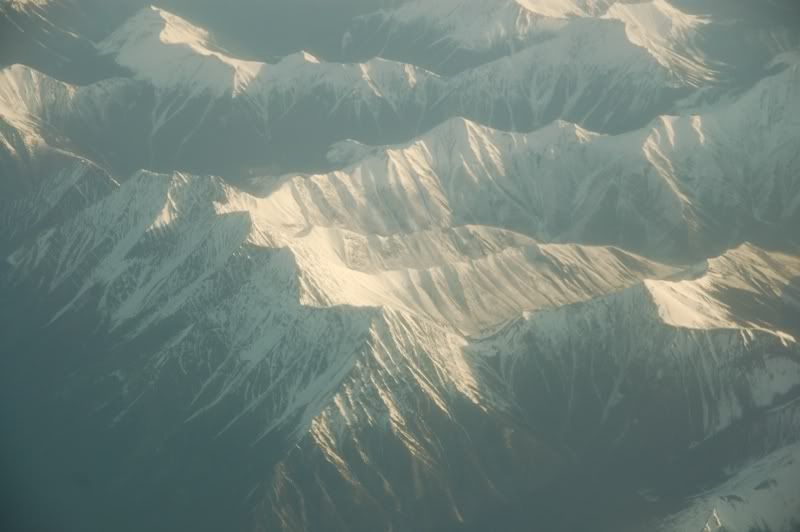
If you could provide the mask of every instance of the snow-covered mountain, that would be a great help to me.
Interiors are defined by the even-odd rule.
[[[798,380],[795,329],[798,265],[797,259],[766,253],[750,246],[742,246],[708,262],[698,276],[683,280],[649,280],[616,294],[553,310],[528,314],[485,341],[480,350],[495,359],[499,374],[524,396],[519,405],[560,405],[561,416],[547,408],[546,415],[568,434],[573,430],[583,435],[592,424],[619,444],[628,438],[657,438],[656,445],[663,445],[666,434],[657,435],[660,429],[670,431],[669,437],[694,446],[724,430],[751,409],[769,408],[776,399],[792,391]],[[657,417],[636,412],[647,406],[670,409]],[[592,442],[576,440],[573,445],[600,445],[599,436]],[[758,356],[758,362],[742,367],[736,360],[750,360]],[[614,415],[628,411],[626,415],[615,424]],[[557,394],[557,398],[529,397],[539,395]],[[630,414],[637,416],[636,426],[631,426]],[[583,417],[586,409],[595,410],[587,419]],[[564,393],[571,398],[567,401],[559,400]],[[658,396],[664,392],[675,397]]]
[[[460,355],[448,354],[448,360],[464,360],[466,369],[458,369],[459,382],[470,387],[426,397],[418,391],[396,395],[398,389],[441,390],[439,382],[420,382],[375,352],[376,361],[356,368],[328,408],[312,423],[311,437],[278,468],[279,475],[268,499],[280,519],[271,523],[294,531],[322,526],[322,514],[305,514],[303,508],[320,506],[337,512],[337,530],[355,526],[348,500],[353,489],[371,512],[390,514],[393,523],[404,524],[402,507],[420,517],[423,526],[434,528],[428,500],[448,501],[437,510],[456,520],[475,521],[496,506],[520,504],[530,494],[549,503],[564,496],[580,500],[582,489],[574,486],[554,497],[536,484],[552,482],[552,472],[587,468],[608,475],[614,469],[625,489],[646,491],[656,515],[658,498],[673,499],[676,482],[687,482],[685,472],[675,476],[675,464],[708,472],[725,465],[724,459],[746,460],[749,445],[770,451],[797,436],[796,416],[780,421],[781,409],[796,413],[796,392],[800,371],[796,338],[771,323],[733,323],[731,313],[742,312],[778,318],[797,315],[797,260],[745,246],[712,261],[690,280],[646,282],[617,294],[557,309],[531,313],[490,335],[468,339]],[[768,522],[789,523],[799,508],[790,484],[780,488],[785,504],[752,515]],[[483,431],[471,431],[472,422],[486,417],[509,416],[500,433],[489,420]],[[477,491],[487,497],[476,507],[475,493],[456,484],[464,466]],[[728,432],[744,436],[747,444],[719,455]],[[767,425],[781,427],[769,432],[752,413],[767,409]],[[540,511],[544,525],[553,517],[536,502],[527,502]],[[309,490],[296,487],[310,475],[318,480]],[[782,473],[774,468],[761,474],[756,484]],[[762,302],[763,308],[753,310],[743,292]],[[705,522],[696,515],[674,530]],[[506,523],[523,526],[510,508]],[[386,372],[402,372],[403,378],[387,382]],[[507,459],[519,465],[513,473],[501,466]],[[462,430],[476,438],[456,444]],[[590,509],[576,525],[593,521]],[[647,529],[647,515],[633,525]],[[414,371],[419,362],[403,363]],[[376,463],[382,476],[374,478]],[[337,494],[348,485],[344,498]],[[391,468],[398,460],[404,467]]]
[[[99,160],[106,160],[115,171],[125,173],[141,167],[210,170],[236,176],[285,167],[314,167],[324,160],[324,152],[332,142],[346,138],[397,140],[430,125],[422,116],[441,92],[439,77],[418,68],[377,58],[363,64],[324,63],[305,51],[293,54],[274,64],[238,60],[216,49],[209,41],[208,32],[165,10],[149,7],[138,12],[96,47],[99,58],[110,58],[131,73],[129,78],[116,77],[83,86],[67,85],[27,66],[12,65],[3,69],[3,119],[18,119],[20,115],[58,138],[46,138],[48,143]],[[250,139],[228,147],[229,155],[210,157],[210,148],[228,143],[231,137]],[[309,152],[298,151],[294,145],[303,139]],[[92,135],[98,131],[111,132],[99,140]]]
[[[800,435],[800,254],[796,229],[800,220],[800,45],[783,4],[731,5],[710,1],[493,0],[391,1],[378,5],[342,0],[327,35],[312,38],[300,14],[337,11],[307,0],[286,7],[285,24],[304,44],[271,56],[255,32],[230,28],[266,8],[238,0],[222,8],[181,0],[151,7],[137,1],[16,0],[0,3],[0,31],[12,27],[15,45],[0,54],[0,425],[9,439],[3,447],[2,522],[11,530],[278,530],[282,531],[713,530],[792,532],[800,520],[796,465]]]
[[[798,473],[797,444],[792,444],[744,467],[723,484],[696,498],[689,508],[669,518],[659,530],[674,531],[692,529],[705,516],[709,516],[702,531],[729,530],[791,530],[797,526],[798,488]]]
[[[618,133],[646,125],[658,115],[688,109],[725,89],[716,80],[716,68],[703,59],[702,29],[713,25],[704,18],[680,13],[663,1],[652,4],[613,6],[598,17],[555,18],[557,31],[503,56],[446,79],[417,66],[375,57],[360,63],[331,63],[301,51],[273,63],[237,59],[214,42],[209,32],[163,9],[146,6],[96,45],[94,62],[114,62],[131,77],[110,79],[68,90],[75,93],[92,92],[85,105],[63,106],[49,98],[28,102],[41,85],[59,85],[36,70],[24,75],[17,64],[4,71],[5,92],[18,93],[5,106],[26,110],[33,121],[44,122],[62,137],[85,144],[77,149],[83,156],[106,160],[116,172],[128,173],[142,167],[163,170],[211,171],[233,177],[298,170],[318,170],[326,166],[324,154],[332,143],[349,138],[372,144],[394,143],[411,138],[450,118],[463,116],[491,127],[530,132],[560,118],[594,131]],[[225,146],[225,156],[209,157],[214,146]],[[114,133],[98,139],[91,133],[100,129]],[[482,16],[468,19],[495,28]],[[481,7],[465,2],[457,10]],[[783,48],[778,47],[775,56],[788,57]],[[515,2],[507,8],[526,9]],[[307,149],[300,151],[296,147],[301,141]],[[248,141],[230,143],[231,137]],[[413,9],[413,2],[398,9]]]
[[[781,231],[797,222],[800,188],[794,139],[798,116],[797,67],[790,67],[760,83],[734,101],[699,110],[696,114],[657,117],[646,127],[618,135],[597,134],[561,120],[527,134],[502,132],[464,119],[451,119],[410,143],[379,150],[353,150],[349,166],[333,173],[289,178],[275,193],[291,191],[312,224],[341,224],[352,230],[387,234],[460,224],[480,224],[509,229],[542,240],[559,240],[622,245],[657,255],[706,252],[711,242],[728,243],[773,229]],[[744,146],[759,146],[758,153],[751,152],[742,160]]]
[[[158,89],[169,92],[179,90],[189,93],[181,96],[189,98],[194,94],[207,92],[216,96],[247,97],[259,100],[270,100],[272,92],[314,92],[322,83],[338,94],[352,91],[363,97],[370,95],[390,99],[398,92],[410,91],[429,74],[415,67],[376,60],[366,64],[325,64],[308,52],[299,52],[286,57],[276,64],[236,59],[216,48],[210,41],[208,32],[167,11],[151,6],[140,11],[98,45],[99,52],[112,55],[120,65],[130,69],[139,78],[149,81]]]
[[[433,69],[449,72],[469,67],[481,62],[505,56],[569,34],[580,18],[584,20],[577,25],[583,32],[604,31],[605,21],[613,21],[623,26],[629,46],[642,48],[666,68],[688,80],[700,83],[713,81],[714,68],[704,58],[697,41],[705,26],[714,22],[706,17],[683,11],[665,0],[654,0],[632,3],[607,0],[592,2],[505,0],[488,2],[454,0],[438,2],[434,7],[422,1],[410,1],[360,17],[341,43],[345,49],[380,44],[384,53],[408,59],[421,47],[419,41],[433,54],[421,60]],[[603,48],[609,55],[612,50]]]
[[[141,11],[99,44],[99,49],[102,53],[113,54],[118,62],[158,87],[172,88],[176,86],[186,86],[187,90],[210,91],[216,93],[230,92],[236,95],[244,90],[264,64],[236,59],[210,48],[208,32],[191,24],[185,20],[164,10],[151,6]]]

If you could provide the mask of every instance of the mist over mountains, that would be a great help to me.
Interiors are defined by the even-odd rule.
[[[399,0],[273,1],[3,0],[0,4],[0,368],[0,523],[10,531],[599,531],[797,531],[800,522],[800,11],[795,1],[649,0]]]

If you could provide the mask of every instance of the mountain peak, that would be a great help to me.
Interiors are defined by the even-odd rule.
[[[234,94],[241,92],[256,76],[263,66],[262,63],[240,60],[227,55],[212,44],[209,32],[176,15],[155,6],[150,6],[141,10],[105,39],[97,45],[101,52],[115,57],[117,63],[129,69],[138,77],[148,80],[158,87],[188,86],[194,92],[208,92],[219,94],[230,92]]]
[[[514,0],[518,5],[527,10],[540,15],[557,18],[562,18],[574,16],[596,16],[604,13],[615,0]]]
[[[674,281],[647,280],[644,284],[663,322],[674,327],[690,329],[750,329],[763,330],[792,342],[797,341],[770,322],[770,313],[747,300],[742,301],[741,294],[746,293],[755,299],[759,293],[770,294],[781,294],[800,273],[800,262],[790,257],[764,251],[746,243],[706,262],[706,269],[698,278]],[[753,315],[754,307],[759,311]]]
[[[603,18],[621,21],[625,26],[625,32],[630,43],[645,49],[661,65],[694,84],[700,84],[706,81],[713,80],[716,74],[696,48],[695,41],[699,29],[710,22],[705,18],[683,12],[665,0],[653,0],[648,2],[638,3],[616,3],[609,8]]]

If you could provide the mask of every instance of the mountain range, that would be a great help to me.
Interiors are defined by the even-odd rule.
[[[800,13],[794,1],[710,0],[355,0],[279,2],[170,0],[156,6],[133,0],[3,0],[0,4],[0,358],[1,524],[12,531],[522,531],[795,532],[800,526]]]

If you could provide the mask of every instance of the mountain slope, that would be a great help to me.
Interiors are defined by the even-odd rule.
[[[506,525],[519,529],[533,517],[543,526],[578,527],[609,518],[602,509],[603,490],[655,490],[668,500],[677,496],[697,487],[668,472],[678,462],[694,468],[707,459],[704,449],[743,454],[746,450],[726,441],[728,427],[737,426],[765,448],[780,446],[783,440],[758,437],[759,423],[748,418],[748,412],[790,403],[800,388],[797,341],[789,333],[748,326],[714,329],[719,324],[691,322],[691,330],[682,322],[695,314],[678,315],[673,298],[662,295],[667,288],[702,287],[707,298],[693,312],[711,316],[716,305],[737,313],[736,307],[721,306],[710,294],[720,293],[723,300],[745,287],[780,307],[781,290],[795,282],[800,264],[796,258],[770,254],[745,246],[713,262],[706,273],[695,280],[647,282],[622,293],[554,310],[534,313],[488,337],[473,339],[462,348],[465,354],[448,354],[448,360],[464,360],[471,372],[458,371],[462,384],[477,383],[478,405],[471,387],[464,392],[467,402],[451,392],[421,403],[437,381],[418,382],[419,376],[441,375],[435,371],[416,372],[414,363],[390,364],[375,351],[376,362],[358,365],[329,406],[313,421],[311,432],[277,469],[272,487],[267,489],[266,524],[288,530],[315,529],[326,519],[335,530],[367,525],[370,515],[405,530],[407,515],[417,515],[415,522],[434,529],[438,520],[460,522],[465,530],[481,529],[476,512],[493,515],[493,508],[508,508],[528,499],[530,514],[517,510],[504,516]],[[584,497],[595,501],[573,520],[556,508],[556,518],[545,509],[548,503],[563,509]],[[550,492],[523,478],[531,474],[546,485],[558,473],[574,480],[562,491]],[[617,479],[595,487],[588,478],[613,471]],[[510,459],[519,465],[514,473],[498,479],[496,472]],[[663,510],[638,500],[647,511],[643,519],[651,520]],[[636,448],[636,467],[623,474],[618,469],[620,461],[630,462]],[[722,458],[699,466],[708,471],[727,465]],[[796,287],[785,294],[796,316]],[[784,425],[782,434],[797,433],[797,423]],[[426,392],[402,393],[406,386],[421,386]],[[473,480],[466,486],[458,482],[459,473]],[[456,471],[452,464],[467,464],[468,471]],[[303,507],[322,507],[319,513],[304,512]],[[493,423],[505,418],[501,432]],[[584,482],[588,495],[575,485]],[[397,492],[415,486],[413,493]]]
[[[708,530],[723,530],[740,531],[764,528],[772,530],[790,530],[797,527],[797,516],[800,512],[800,502],[797,498],[798,489],[797,482],[797,445],[793,444],[774,452],[751,464],[747,464],[731,478],[721,485],[691,501],[691,507],[668,519],[659,530],[670,531],[686,530],[694,527],[709,515],[706,524]]]
[[[295,197],[312,223],[327,225],[337,223],[357,232],[362,225],[382,234],[458,224],[480,224],[507,228],[544,241],[556,239],[627,246],[647,253],[690,254],[707,250],[708,242],[736,242],[743,238],[766,239],[770,231],[784,232],[796,220],[799,192],[795,177],[797,160],[792,149],[798,101],[795,66],[769,77],[732,103],[706,109],[697,115],[660,117],[645,128],[621,135],[597,135],[569,123],[557,122],[527,134],[506,133],[460,119],[447,121],[412,143],[383,149],[354,149],[355,161],[341,171],[307,177],[293,177],[279,187],[275,193]],[[743,161],[744,146],[760,147]],[[381,211],[392,212],[388,218]]]
[[[0,4],[0,31],[19,44],[0,51],[0,423],[3,438],[0,528],[12,530],[117,531],[524,531],[743,530],[791,531],[798,514],[794,465],[800,433],[800,260],[796,227],[800,219],[800,61],[788,7],[699,0],[620,2],[600,0],[386,1],[362,0],[212,3],[180,0],[146,8],[137,0],[16,0]]]
[[[152,6],[139,12],[98,45],[99,50],[106,54],[114,54],[118,63],[132,70],[157,86],[189,85],[187,89],[191,91],[193,82],[200,85],[200,90],[208,90],[216,93],[239,92],[256,76],[261,67],[259,63],[238,60],[211,49],[208,41],[209,33],[164,10]]]
[[[333,502],[340,529],[366,525],[367,508],[376,521],[412,525],[392,509],[401,503],[431,527],[454,520],[475,523],[475,501],[487,497],[500,509],[536,487],[526,480],[535,471],[543,486],[574,466],[576,456],[593,457],[608,446],[624,456],[633,447],[645,457],[691,453],[697,442],[712,442],[756,409],[772,408],[791,397],[800,377],[792,323],[780,320],[796,311],[799,264],[795,258],[744,247],[712,261],[685,281],[648,281],[616,295],[531,314],[488,337],[467,338],[443,322],[460,323],[453,315],[432,315],[428,307],[396,303],[384,286],[378,298],[349,289],[336,295],[329,266],[349,257],[350,275],[406,265],[470,262],[500,244],[503,233],[478,227],[396,236],[384,241],[372,236],[369,255],[337,251],[336,228],[296,233],[287,214],[212,178],[156,175],[142,171],[73,218],[46,232],[10,257],[14,282],[48,291],[51,327],[71,326],[74,314],[100,315],[116,339],[115,355],[88,371],[120,394],[89,417],[118,431],[147,419],[168,389],[175,390],[168,417],[223,442],[242,438],[256,449],[281,441],[301,443],[285,460],[275,460],[275,474],[248,474],[251,484],[231,496],[255,488],[265,506],[253,506],[254,519],[289,530],[315,528],[326,513],[301,518],[299,508],[333,491],[342,495]],[[598,271],[606,278],[616,269],[625,276],[658,272],[659,268],[618,251],[547,245],[531,256],[541,271],[543,260],[556,261],[554,272],[570,271],[587,295],[615,288],[587,284]],[[529,305],[565,280],[544,275],[530,284]],[[132,359],[119,355],[145,338],[161,338]],[[533,461],[510,479],[504,472],[525,453]],[[481,481],[469,492],[454,488],[460,473]],[[154,424],[146,430],[157,440],[176,441]],[[497,283],[505,267],[492,258],[491,278]],[[505,234],[508,244],[532,246],[523,236]],[[564,285],[547,305],[569,302]],[[148,455],[143,472],[159,466],[161,455]],[[320,478],[315,485],[300,482],[311,470]],[[665,416],[658,405],[686,405]],[[743,369],[739,364],[752,356],[764,362]],[[474,464],[457,473],[448,462]],[[428,486],[423,492],[396,491],[416,485]],[[588,345],[604,347],[586,359]],[[583,260],[592,261],[591,270],[582,274]],[[464,287],[476,286],[465,270]],[[467,431],[469,444],[455,444]],[[80,405],[83,393],[66,404]],[[403,477],[416,470],[417,482]],[[554,465],[542,475],[545,460]],[[271,212],[281,223],[262,217]],[[395,471],[389,463],[408,465]]]
[[[543,41],[539,40],[505,58],[489,62],[446,80],[416,66],[374,58],[362,63],[341,64],[322,61],[302,51],[274,63],[239,60],[217,46],[208,31],[160,8],[143,8],[96,46],[102,56],[128,69],[134,79],[109,81],[70,90],[94,94],[93,106],[109,106],[108,101],[130,101],[130,108],[88,117],[80,109],[54,109],[47,99],[38,107],[22,100],[14,105],[31,108],[29,114],[41,123],[57,113],[70,125],[52,124],[63,135],[83,144],[82,156],[107,159],[117,172],[125,174],[141,167],[163,170],[208,170],[238,177],[299,167],[313,168],[326,165],[322,155],[332,143],[348,137],[379,144],[401,142],[452,117],[463,116],[494,127],[529,131],[561,118],[597,131],[620,132],[643,126],[655,116],[673,110],[681,97],[697,92],[697,81],[714,78],[693,42],[702,20],[688,15],[671,17],[667,4],[656,3],[646,9],[614,7],[603,18],[558,19],[558,31]],[[114,139],[101,139],[103,149],[89,149],[97,139],[83,139],[94,130],[125,131],[135,129]],[[208,150],[223,146],[226,157],[209,158]],[[669,54],[680,48],[688,51],[678,57]],[[303,143],[308,149],[299,154],[297,145]],[[248,140],[231,144],[231,136]]]

